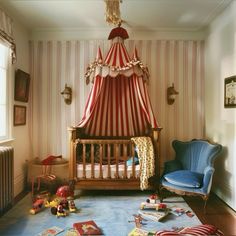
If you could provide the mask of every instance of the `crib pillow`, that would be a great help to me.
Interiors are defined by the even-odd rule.
[[[127,166],[132,166],[133,162],[133,157],[131,157],[127,160],[126,164],[127,162]],[[138,165],[139,164],[139,160],[138,157],[134,157],[134,161],[135,165]]]

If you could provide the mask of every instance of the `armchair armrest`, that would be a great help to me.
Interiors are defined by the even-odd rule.
[[[204,170],[203,185],[203,191],[205,194],[209,194],[211,187],[212,183],[212,179],[215,169],[213,167],[209,166],[207,166]]]
[[[179,161],[175,159],[175,160],[166,161],[164,164],[164,170],[163,175],[174,171],[180,170],[182,169],[182,165],[180,161],[179,163]]]

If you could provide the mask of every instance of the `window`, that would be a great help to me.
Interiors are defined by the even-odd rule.
[[[5,46],[1,44],[0,45],[0,141],[4,140],[9,138],[9,121],[8,123],[9,115],[9,103],[7,97],[8,99],[8,89],[7,70],[9,58],[9,49]]]

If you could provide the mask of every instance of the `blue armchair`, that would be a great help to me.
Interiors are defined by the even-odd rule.
[[[160,181],[160,190],[165,189],[180,195],[197,195],[202,197],[205,202],[204,207],[204,212],[205,210],[207,201],[210,193],[212,182],[213,174],[215,170],[213,166],[215,158],[221,153],[222,147],[220,144],[212,144],[205,140],[194,140],[186,142],[175,140],[171,143],[176,153],[175,160],[167,161],[164,166],[164,171],[162,177]],[[164,196],[161,193],[161,202]]]

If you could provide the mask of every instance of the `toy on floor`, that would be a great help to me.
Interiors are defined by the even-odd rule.
[[[53,208],[51,207],[57,207],[59,204],[60,203],[60,199],[58,198],[57,198],[53,199],[53,200],[49,202],[50,201],[46,201],[45,206],[46,207],[48,208],[49,207]]]
[[[66,210],[70,209],[69,208],[69,205],[67,200],[66,199],[62,200],[61,200],[57,198],[50,202],[47,202],[47,203],[46,207],[50,207],[51,208],[51,212],[52,214],[58,216],[56,217],[65,216],[67,215]]]
[[[44,199],[38,199],[33,203],[32,207],[29,212],[31,213],[29,214],[33,214],[33,215],[37,213],[43,209],[44,203]]]
[[[134,221],[137,228],[141,228],[141,225],[145,224],[143,222],[143,220],[146,220],[139,214],[135,214],[133,215],[134,217]]]
[[[140,208],[141,210],[146,209],[150,209],[163,210],[167,208],[167,205],[163,203],[154,203],[142,202],[140,206]]]
[[[45,207],[51,208],[51,212],[53,215],[57,215],[58,217],[62,216],[66,216],[68,212],[76,212],[77,210],[76,206],[75,205],[74,200],[70,198],[67,198],[70,200],[64,199],[66,198],[61,199],[57,197],[58,198],[56,198],[50,202],[47,201],[45,204]]]
[[[134,222],[135,222],[136,229],[137,228],[141,228],[142,225],[144,225],[146,224],[142,222],[147,220],[145,219],[139,214],[133,214],[134,218],[134,220],[132,221],[128,221],[129,223]]]
[[[63,208],[63,206],[62,205],[58,205],[57,210],[57,214],[56,212],[57,217],[65,217],[67,214]]]
[[[54,200],[50,201],[48,199],[48,194],[47,196],[46,194],[47,198],[41,198],[36,200],[33,204],[33,208],[29,210],[31,214],[35,214],[40,211],[43,207],[50,208],[52,214],[57,216],[58,217],[64,217],[68,215],[68,212],[76,212],[77,210],[73,198],[74,200],[74,195],[73,182],[72,182],[68,185],[66,185],[59,187],[56,193],[57,197]]]
[[[56,192],[56,194],[58,197],[65,198],[71,197],[74,198],[74,183],[75,182],[71,181],[70,180],[69,185],[65,185],[58,188]]]
[[[147,200],[146,198],[146,202],[149,203],[157,203],[158,195],[156,194],[152,194],[152,196],[151,194]]]
[[[68,201],[69,203],[69,211],[72,212],[76,212],[77,210],[76,206],[75,205],[74,200],[70,200]]]
[[[69,203],[67,199],[62,199],[59,204],[60,205],[62,205],[63,209],[68,210],[69,210]]]

